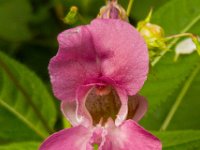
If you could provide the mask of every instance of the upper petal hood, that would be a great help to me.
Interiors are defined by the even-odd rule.
[[[88,27],[92,35],[94,43],[94,46],[98,55],[101,56],[101,69],[102,75],[112,79],[118,85],[123,89],[127,90],[128,94],[135,95],[140,89],[142,87],[147,76],[149,63],[148,60],[148,50],[144,40],[140,35],[140,34],[133,26],[126,22],[120,20],[110,19],[95,19]]]
[[[114,19],[95,19],[91,24],[86,26],[82,26],[62,32],[58,37],[59,45],[59,50],[56,56],[51,59],[49,66],[49,71],[53,88],[54,93],[57,98],[61,100],[66,100],[71,101],[75,100],[76,95],[76,91],[79,86],[89,84],[91,83],[108,82],[103,80],[106,78],[113,82],[106,84],[112,84],[112,86],[123,89],[127,92],[132,95],[136,94],[143,84],[146,78],[148,70],[148,54],[146,45],[144,41],[134,27],[127,23],[123,21]]]

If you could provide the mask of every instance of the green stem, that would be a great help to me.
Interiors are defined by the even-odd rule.
[[[175,102],[172,107],[165,119],[162,125],[161,126],[160,131],[165,131],[169,125],[173,117],[181,103],[184,97],[188,90],[191,85],[192,81],[193,81],[197,74],[200,70],[200,64],[198,64],[198,65],[191,74],[187,81],[185,83],[176,100],[175,101]]]
[[[188,37],[192,38],[195,36],[191,33],[182,33],[180,34],[172,35],[165,38],[165,41],[168,41],[175,38]]]
[[[133,4],[134,0],[129,0],[129,3],[127,9],[127,16],[129,16],[130,15]]]

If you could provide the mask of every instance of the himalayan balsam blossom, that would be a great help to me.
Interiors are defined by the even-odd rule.
[[[41,145],[40,150],[93,150],[94,143],[98,145],[100,150],[161,150],[161,144],[159,140],[137,124],[147,110],[147,103],[145,99],[137,94],[143,85],[148,73],[148,54],[145,42],[136,29],[126,22],[115,19],[95,19],[90,25],[82,26],[65,31],[58,36],[59,46],[59,50],[57,54],[50,62],[49,69],[54,93],[56,97],[62,101],[61,108],[64,114],[71,123],[73,127],[69,129],[62,130],[52,135]]]

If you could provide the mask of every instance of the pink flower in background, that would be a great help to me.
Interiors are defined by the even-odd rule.
[[[63,130],[49,137],[42,145],[40,150],[93,150],[93,144],[98,144],[100,150],[150,150],[160,150],[161,146],[160,141],[155,137],[146,131],[136,123],[145,113],[147,105],[143,97],[136,95],[143,85],[147,77],[148,69],[148,53],[146,45],[143,39],[133,26],[123,21],[112,19],[96,19],[89,25],[79,27],[65,31],[58,36],[59,46],[59,50],[56,56],[50,61],[49,70],[54,93],[56,97],[62,101],[62,108],[63,112],[74,127],[70,129]]]

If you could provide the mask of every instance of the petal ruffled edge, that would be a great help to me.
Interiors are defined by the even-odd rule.
[[[75,28],[63,31],[63,32],[58,35],[59,49],[56,55],[50,60],[49,65],[48,67],[52,86],[54,94],[59,100],[68,101],[73,101],[75,97],[76,91],[78,87],[89,82],[90,82],[91,78],[95,78],[99,73],[98,68],[96,62],[96,54],[95,50],[93,46],[93,42],[91,34],[87,27],[88,26],[80,26]]]

